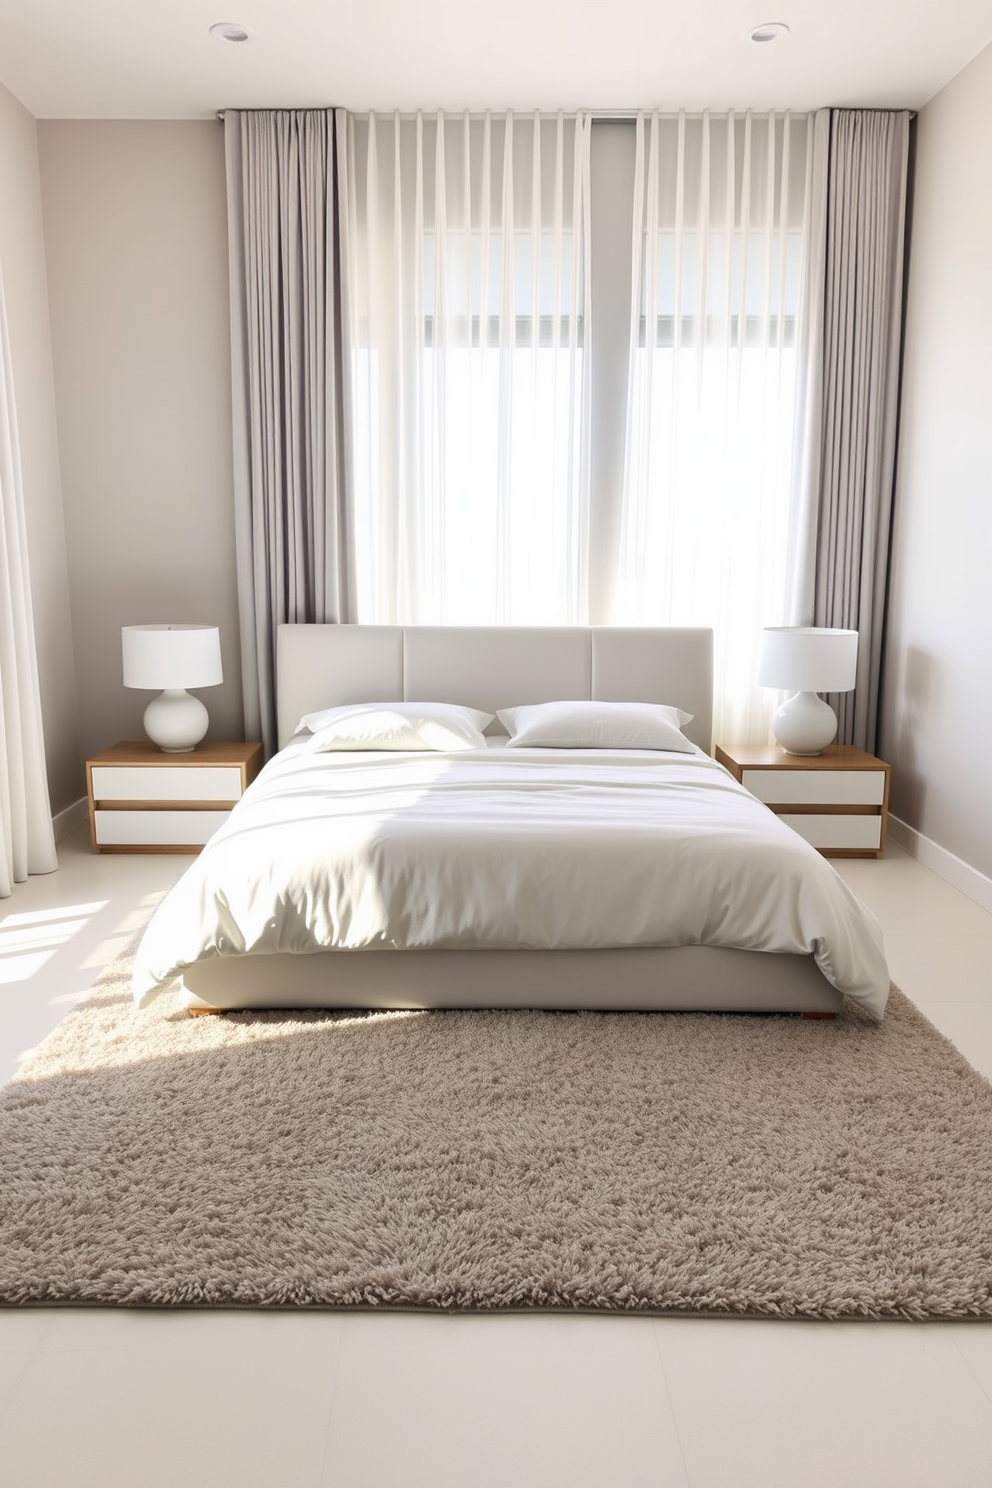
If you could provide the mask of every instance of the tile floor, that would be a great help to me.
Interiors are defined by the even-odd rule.
[[[809,1488],[981,1488],[992,1483],[992,1325],[834,1324],[543,1316],[459,1316],[0,1309],[0,1485],[12,1488],[365,1488]],[[94,857],[82,829],[60,844],[60,870],[19,887],[0,907],[0,1074],[6,1079],[93,979],[184,865],[177,857]],[[894,978],[979,1069],[992,1078],[992,916],[893,847],[882,860],[838,863],[843,875],[883,921]]]

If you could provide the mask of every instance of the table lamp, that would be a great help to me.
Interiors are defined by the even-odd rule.
[[[206,733],[209,719],[206,707],[185,689],[219,685],[223,680],[219,629],[213,626],[152,624],[122,627],[123,681],[126,687],[163,690],[148,705],[144,714],[144,727],[150,739],[166,752],[191,752]]]
[[[763,686],[794,691],[794,695],[783,704],[774,716],[772,727],[776,739],[787,753],[795,755],[818,755],[836,736],[837,718],[833,708],[816,695],[821,692],[843,692],[853,690],[856,680],[858,633],[852,630],[810,627],[771,627],[763,630],[758,681]]]

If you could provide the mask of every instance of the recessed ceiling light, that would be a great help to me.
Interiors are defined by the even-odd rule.
[[[219,22],[210,26],[210,35],[216,40],[227,43],[245,43],[253,40],[254,34],[250,29],[238,23],[230,22]]]
[[[770,22],[756,26],[746,33],[746,39],[756,44],[764,44],[773,42],[788,35],[790,28],[785,23],[777,22]]]

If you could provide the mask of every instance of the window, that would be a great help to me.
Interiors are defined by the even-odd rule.
[[[753,685],[760,627],[785,621],[793,491],[793,442],[797,373],[797,327],[803,283],[807,121],[785,117],[653,118],[648,133],[640,127],[635,178],[635,267],[623,504],[615,616],[630,623],[713,625],[717,683],[716,734],[730,739],[760,736],[772,699]]]
[[[356,400],[358,613],[362,619],[465,623],[554,623],[584,619],[588,488],[588,363],[585,355],[588,125],[561,117],[547,119],[375,120],[351,131],[349,161],[356,186],[352,233]]]
[[[806,116],[655,116],[610,128],[622,168],[591,186],[591,141],[599,127],[584,117],[376,118],[349,123],[349,268],[354,351],[359,619],[411,623],[647,623],[708,625],[716,630],[717,728],[728,738],[758,737],[773,700],[753,684],[759,629],[784,620],[793,492],[793,441],[807,215],[808,140]]]

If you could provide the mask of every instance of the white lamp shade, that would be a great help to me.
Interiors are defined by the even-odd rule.
[[[122,627],[123,682],[126,687],[153,689],[182,689],[208,687],[222,683],[223,675],[218,627],[201,625],[176,625],[155,624]]]
[[[852,630],[810,627],[771,627],[763,630],[758,679],[761,686],[799,692],[828,693],[851,691],[856,683],[858,633]]]

